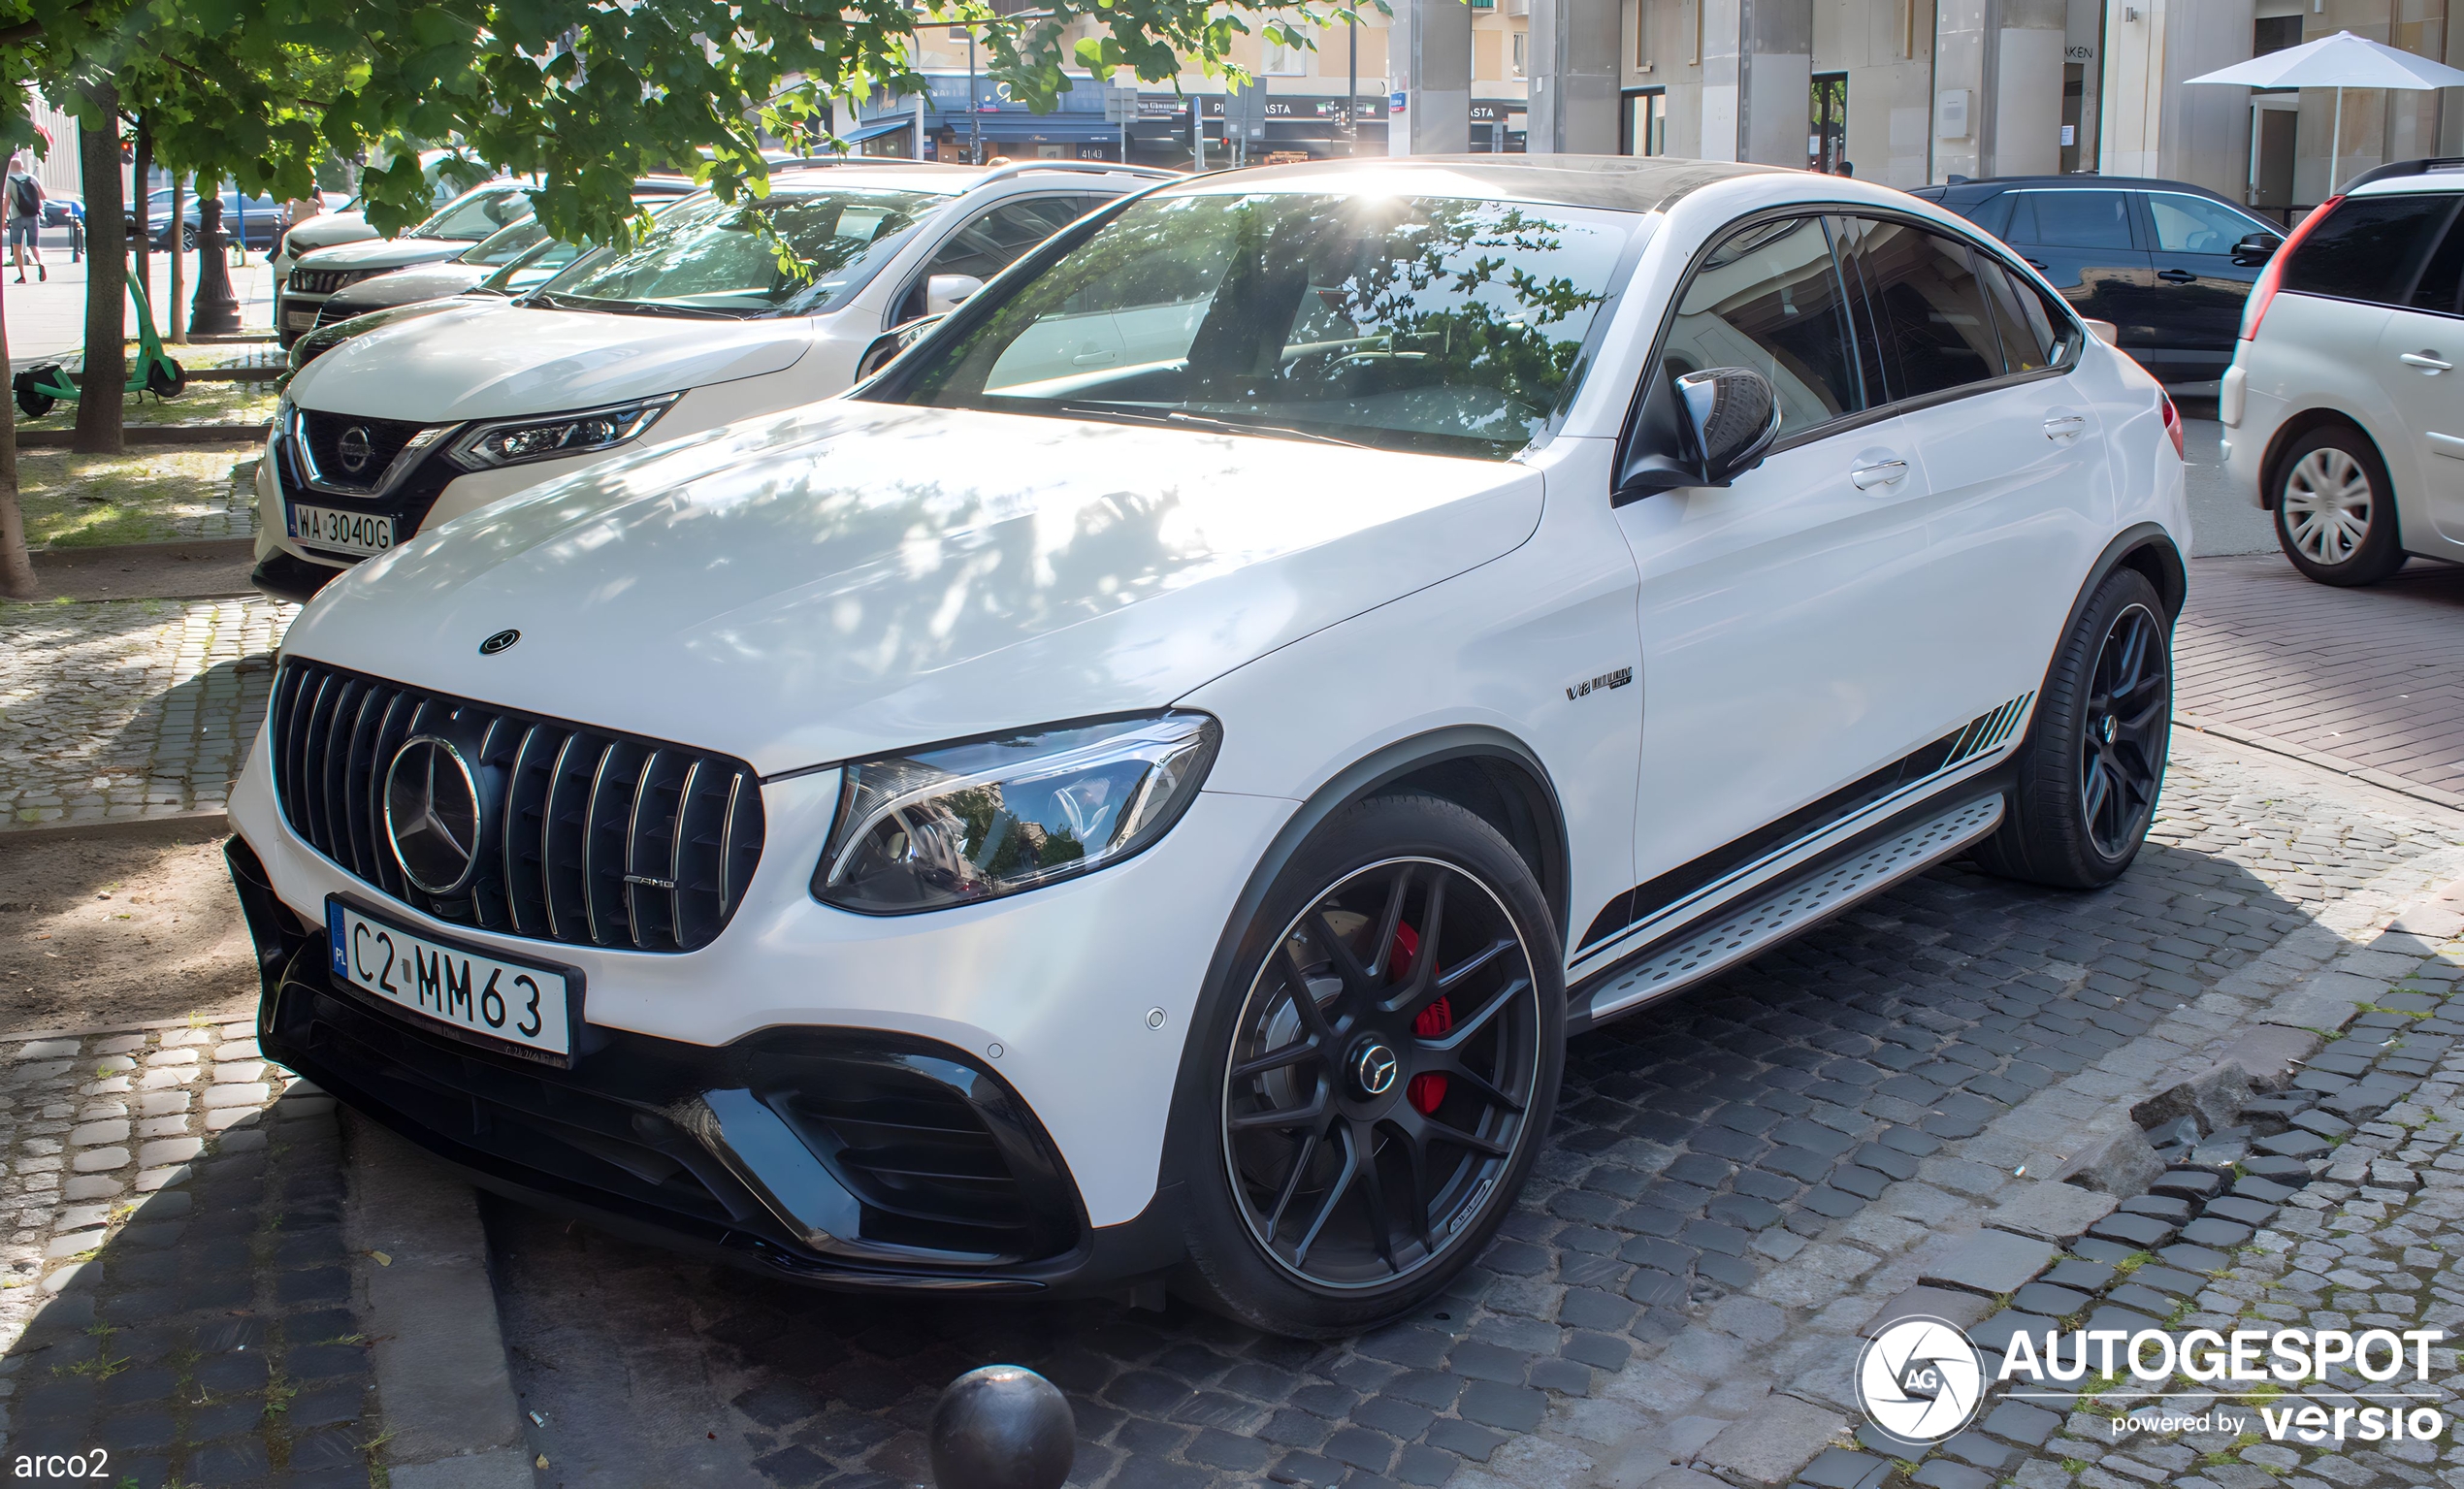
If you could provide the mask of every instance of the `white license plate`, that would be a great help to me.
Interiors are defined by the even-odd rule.
[[[314,329],[317,322],[318,310],[314,308],[287,310],[285,318],[286,329],[297,331],[307,331]]]
[[[395,526],[392,517],[286,502],[286,524],[289,536],[302,543],[369,557],[388,551],[395,543]]]
[[[465,1033],[506,1044],[563,1065],[570,1059],[572,1000],[579,992],[579,974],[505,960],[430,939],[393,923],[364,914],[339,897],[328,896],[327,915],[333,975],[360,990]]]

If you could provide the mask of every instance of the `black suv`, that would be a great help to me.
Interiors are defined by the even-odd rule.
[[[1964,179],[1915,191],[2001,238],[2043,274],[2082,315],[2119,327],[2119,344],[2168,386],[2188,393],[2211,392],[2232,359],[2245,300],[2257,274],[2283,241],[2284,233],[2218,194],[2188,183],[2150,178],[2056,176]]]

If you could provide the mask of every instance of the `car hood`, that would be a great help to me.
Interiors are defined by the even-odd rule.
[[[725,321],[540,309],[481,298],[442,313],[362,337],[318,359],[291,387],[294,402],[312,409],[428,423],[579,409],[784,371],[811,346],[812,323],[800,318]]]
[[[380,238],[358,211],[320,214],[294,227],[286,237],[286,243],[294,258],[308,251],[336,244]]]
[[[288,631],[285,653],[507,707],[737,755],[765,774],[1041,723],[1164,706],[1209,680],[1309,633],[1494,559],[1527,540],[1541,514],[1541,476],[1522,465],[1353,449],[1285,440],[834,400],[716,431],[549,484],[437,528],[330,584]],[[482,658],[481,639],[518,629],[519,644]]]
[[[361,271],[393,269],[452,259],[472,246],[475,240],[405,239],[351,241],[302,255],[299,267],[316,270],[340,270]]]
[[[326,304],[342,309],[384,308],[459,294],[478,284],[493,272],[489,267],[451,260],[407,267],[343,287],[329,298]]]

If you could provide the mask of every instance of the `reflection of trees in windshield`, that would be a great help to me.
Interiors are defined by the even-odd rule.
[[[1359,214],[1317,213],[1290,225],[1288,244],[1270,242],[1261,263],[1293,258],[1313,266],[1313,282],[1294,330],[1324,328],[1337,336],[1290,336],[1285,341],[1352,340],[1351,356],[1416,361],[1415,385],[1490,388],[1504,404],[1463,434],[1497,439],[1525,436],[1545,416],[1572,371],[1581,341],[1550,331],[1605,300],[1605,290],[1583,288],[1569,275],[1543,273],[1565,257],[1565,226],[1519,207],[1469,201],[1408,202],[1371,201]],[[1305,362],[1286,360],[1276,374],[1287,383],[1310,375]]]
[[[671,210],[635,249],[612,259],[592,262],[543,287],[548,294],[595,301],[678,305],[745,312],[817,310],[859,280],[857,272],[878,266],[874,260],[911,228],[923,210],[942,200],[924,193],[881,191],[861,193],[777,194],[764,201],[728,204],[715,201]]]
[[[1504,457],[1530,440],[1567,388],[1591,320],[1605,298],[1627,226],[1612,213],[1485,201],[1262,194],[1161,199],[1133,208],[997,307],[980,326],[879,396],[1025,411],[1151,417],[1176,411],[1404,448]]]

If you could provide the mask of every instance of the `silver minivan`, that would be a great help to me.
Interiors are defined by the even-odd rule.
[[[2304,219],[2259,277],[2248,300],[2236,355],[2219,389],[2227,469],[2259,506],[2272,511],[2280,545],[2300,572],[2327,585],[2368,585],[2392,574],[2412,555],[2464,563],[2464,375],[2455,371],[2464,360],[2464,158],[2395,163],[2367,173]]]

